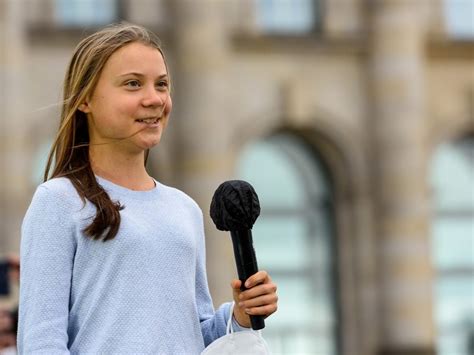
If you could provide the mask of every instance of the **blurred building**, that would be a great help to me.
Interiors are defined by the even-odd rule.
[[[83,36],[108,23],[124,20],[145,25],[160,35],[173,78],[174,113],[163,142],[151,155],[150,169],[160,181],[183,189],[201,205],[206,219],[209,281],[216,305],[230,298],[229,281],[236,274],[229,236],[216,230],[207,214],[213,191],[224,179],[241,178],[251,182],[259,194],[263,211],[253,230],[260,267],[268,270],[279,285],[280,311],[269,319],[264,334],[276,354],[359,355],[465,355],[473,353],[474,341],[474,2],[470,0],[0,0],[0,135],[0,254],[18,251],[21,220],[41,176],[48,150],[58,124],[63,74],[74,47]]]

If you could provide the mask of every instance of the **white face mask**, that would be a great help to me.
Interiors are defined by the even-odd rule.
[[[232,303],[229,319],[227,325],[226,335],[216,340],[203,350],[202,355],[270,355],[270,351],[267,344],[261,335],[261,331],[249,330],[245,330],[237,332],[234,332],[232,326],[232,319],[234,303]]]

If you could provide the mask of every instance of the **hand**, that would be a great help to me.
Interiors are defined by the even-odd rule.
[[[276,293],[277,287],[275,283],[274,284],[266,271],[260,271],[247,279],[245,283],[246,291],[240,291],[241,281],[236,279],[232,280],[231,285],[233,289],[233,296],[235,303],[234,311],[233,315],[240,326],[249,328],[251,325],[249,315],[261,315],[266,318],[277,310],[278,297]]]

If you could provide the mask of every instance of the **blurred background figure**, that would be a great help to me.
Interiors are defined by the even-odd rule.
[[[474,285],[474,1],[465,0],[1,0],[0,5],[0,180],[0,259],[8,252],[18,252],[20,224],[35,187],[42,181],[45,160],[58,123],[62,81],[69,55],[79,39],[108,23],[124,20],[147,26],[161,37],[170,65],[173,82],[174,120],[160,147],[150,154],[150,171],[163,182],[186,191],[207,211],[214,189],[224,180],[236,178],[249,180],[260,196],[262,211],[253,232],[260,268],[269,270],[279,287],[279,312],[269,320],[264,335],[276,354],[373,355],[471,355],[473,346]],[[206,214],[207,258],[209,281],[215,305],[226,299],[222,285],[235,271],[229,235],[217,231]],[[2,298],[14,304],[15,292]]]
[[[18,316],[18,311],[17,304],[0,303],[0,355],[16,355],[16,340]],[[13,300],[17,297],[12,295],[17,292],[19,277],[19,258],[17,254],[12,254],[0,261],[0,296],[9,297],[10,295]]]
[[[11,312],[7,310],[0,310],[0,355],[14,354],[16,353],[15,348],[16,350],[16,335],[13,331],[13,325],[14,321]]]

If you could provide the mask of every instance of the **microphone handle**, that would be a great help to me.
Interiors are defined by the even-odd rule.
[[[254,248],[253,247],[252,233],[250,229],[246,230],[239,230],[231,231],[231,234],[235,259],[239,278],[242,283],[241,287],[242,292],[247,289],[244,285],[244,283],[247,279],[258,271],[258,267]],[[252,329],[257,330],[265,328],[264,317],[259,315],[250,315],[250,318]]]

